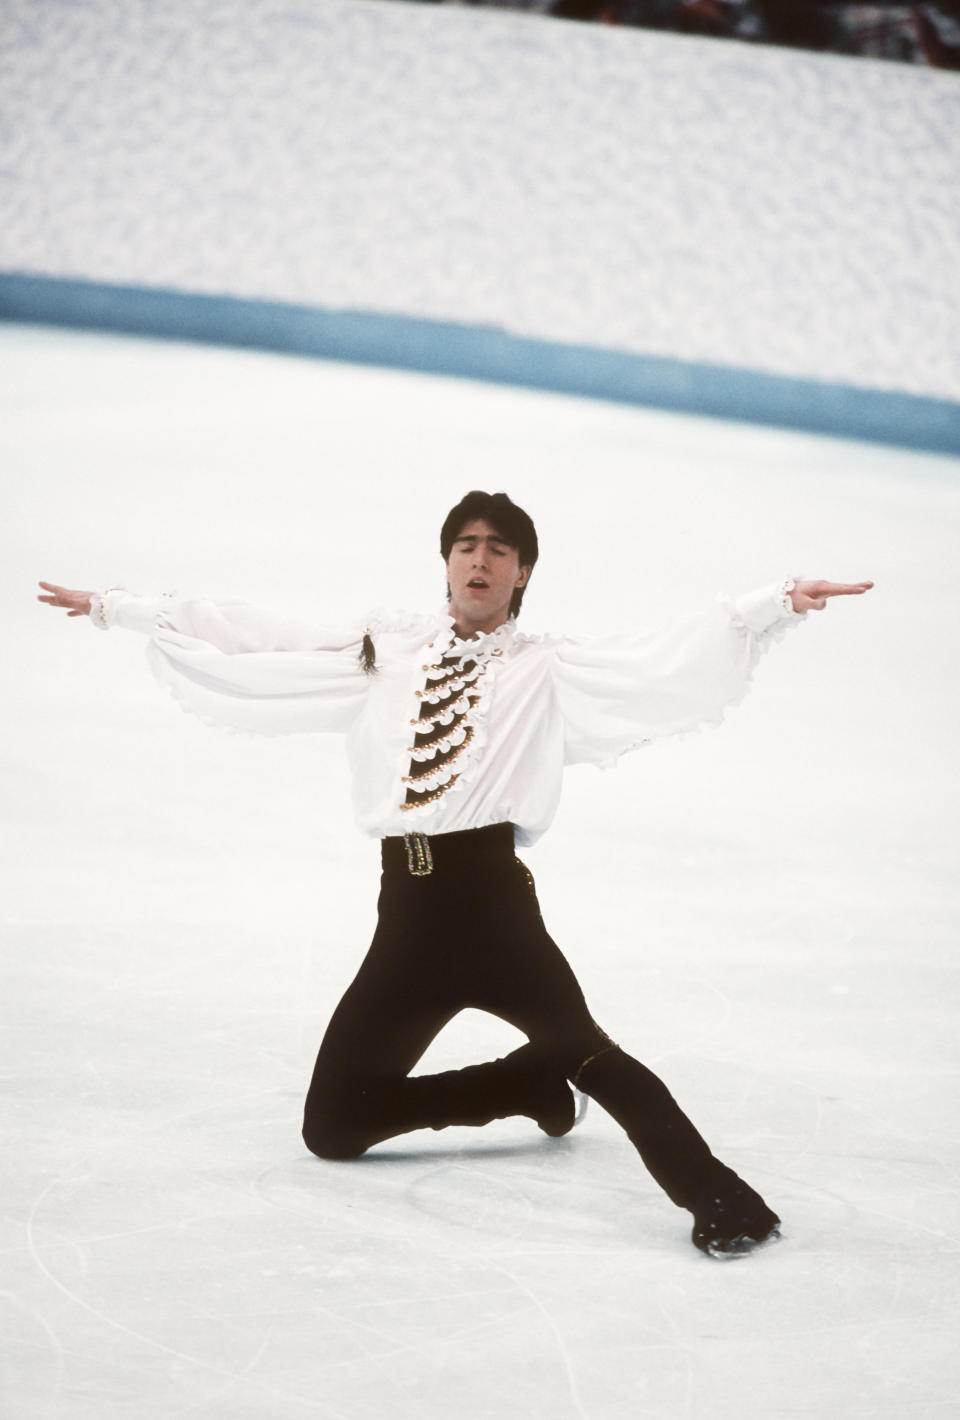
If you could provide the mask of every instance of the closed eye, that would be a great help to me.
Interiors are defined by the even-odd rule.
[[[475,551],[480,540],[473,538],[458,540],[455,545],[457,550],[463,553],[470,553]],[[509,544],[492,539],[487,542],[488,549],[499,556],[506,556],[509,550]]]

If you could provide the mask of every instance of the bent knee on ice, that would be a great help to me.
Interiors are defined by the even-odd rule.
[[[345,1108],[334,1102],[326,1102],[316,1105],[308,1100],[303,1123],[302,1135],[306,1148],[322,1159],[347,1161],[359,1158],[369,1146],[370,1140],[366,1138],[355,1117],[351,1117]]]

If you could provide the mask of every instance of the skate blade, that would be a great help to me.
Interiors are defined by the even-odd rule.
[[[709,1243],[705,1250],[706,1255],[719,1261],[730,1261],[737,1260],[756,1252],[781,1240],[780,1227],[776,1226],[762,1240],[756,1240],[746,1235],[742,1235],[722,1243]]]

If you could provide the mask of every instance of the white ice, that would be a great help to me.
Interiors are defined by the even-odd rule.
[[[806,1417],[926,1420],[958,1414],[960,1305],[956,1011],[957,460],[481,385],[253,354],[7,327],[0,329],[0,458],[3,470],[4,878],[3,1414],[13,1420],[302,1420],[448,1420]],[[227,592],[340,620],[377,604],[436,606],[443,591],[436,533],[447,507],[472,486],[506,489],[536,516],[543,549],[521,624],[562,629],[652,622],[792,572],[877,580],[874,592],[812,616],[761,664],[752,694],[721,728],[627,756],[614,772],[571,771],[559,821],[529,856],[547,918],[606,1030],[661,1073],[718,1153],[761,1189],[784,1218],[784,1241],[743,1262],[715,1264],[690,1246],[689,1219],[661,1195],[614,1124],[595,1106],[572,1136],[549,1142],[527,1121],[407,1136],[350,1165],[319,1162],[299,1142],[300,1104],[325,1021],[365,950],[374,916],[378,850],[354,834],[340,744],[322,739],[259,740],[213,732],[183,714],[151,682],[138,638],[69,620],[34,601],[35,581]],[[516,1039],[503,1024],[465,1013],[433,1045],[422,1068],[453,1066],[501,1053]]]

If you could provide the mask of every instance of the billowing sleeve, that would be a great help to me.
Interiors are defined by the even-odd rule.
[[[660,631],[623,633],[591,638],[564,638],[556,642],[553,661],[555,687],[564,729],[565,763],[608,764],[626,751],[657,738],[720,722],[725,710],[744,697],[758,659],[771,644],[806,617],[793,612],[780,584],[733,600],[722,596],[707,612],[685,618]]]
[[[140,598],[118,588],[95,596],[90,617],[103,627],[119,625],[148,634],[147,660],[155,677],[185,708],[211,723],[235,729],[271,734],[305,731],[348,731],[362,707],[370,683],[360,664],[363,630],[357,627],[312,626],[235,599]]]

